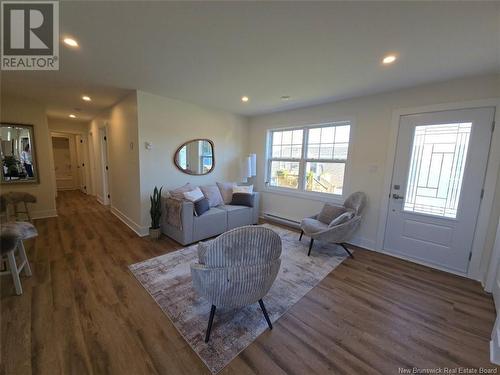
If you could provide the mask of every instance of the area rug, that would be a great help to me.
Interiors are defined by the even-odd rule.
[[[209,343],[204,343],[204,336],[207,325],[211,305],[193,291],[189,264],[197,262],[197,246],[193,245],[182,249],[132,265],[129,268],[141,284],[151,295],[184,338],[207,366],[213,374],[218,372],[268,328],[258,303],[239,309],[217,309]],[[282,263],[277,278],[269,292],[263,299],[272,322],[278,319],[345,259],[345,252],[340,248],[332,244],[316,243],[310,257],[307,256],[309,238],[304,237],[301,243],[298,239],[298,233],[272,225],[264,224],[279,234],[282,240]]]

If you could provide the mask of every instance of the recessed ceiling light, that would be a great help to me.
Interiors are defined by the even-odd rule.
[[[243,96],[241,99],[242,102],[248,102],[249,100],[250,99],[246,96]]]
[[[71,47],[77,47],[79,46],[78,42],[74,39],[70,38],[64,38],[63,41],[65,44]]]
[[[91,101],[91,98],[88,96],[84,95],[83,97],[82,95],[82,99],[85,101]]]
[[[390,64],[396,61],[397,57],[394,55],[388,55],[384,57],[382,61],[384,65],[385,64]]]
[[[291,98],[291,96],[286,95],[282,95],[284,96],[281,96],[281,100],[286,101],[290,100]]]
[[[70,114],[69,117],[72,118],[76,118],[76,115],[72,114]]]

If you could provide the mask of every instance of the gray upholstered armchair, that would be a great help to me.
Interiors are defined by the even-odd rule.
[[[235,308],[259,302],[262,311],[270,329],[273,328],[262,299],[270,289],[278,273],[281,262],[280,258],[282,247],[281,239],[278,234],[268,228],[257,226],[245,226],[228,231],[222,234],[214,240],[206,243],[199,243],[198,248],[199,263],[190,265],[194,289],[211,303],[211,312],[204,342],[209,342],[210,333],[215,313],[216,307],[226,307]]]
[[[348,197],[342,206],[334,205],[327,203],[319,214],[303,219],[301,223],[301,233],[299,239],[305,234],[310,237],[308,256],[310,255],[313,246],[314,240],[329,242],[339,245],[353,258],[352,254],[347,247],[346,243],[353,235],[360,225],[362,212],[366,204],[366,194],[362,192],[355,192]]]

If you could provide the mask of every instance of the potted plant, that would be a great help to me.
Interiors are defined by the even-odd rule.
[[[160,224],[161,212],[161,195],[162,187],[159,189],[155,186],[153,193],[150,197],[151,205],[150,211],[151,219],[151,226],[149,229],[149,234],[152,239],[158,239],[161,234]]]

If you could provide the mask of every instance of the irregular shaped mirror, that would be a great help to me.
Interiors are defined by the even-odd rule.
[[[185,173],[193,175],[202,175],[210,173],[213,169],[215,164],[214,151],[214,145],[212,141],[207,139],[195,139],[187,142],[180,146],[177,150],[174,157],[174,162],[178,169]]]
[[[2,173],[1,184],[28,183],[38,183],[39,181],[37,161],[35,155],[35,147],[33,126],[31,125],[4,123],[0,123],[0,146]]]

